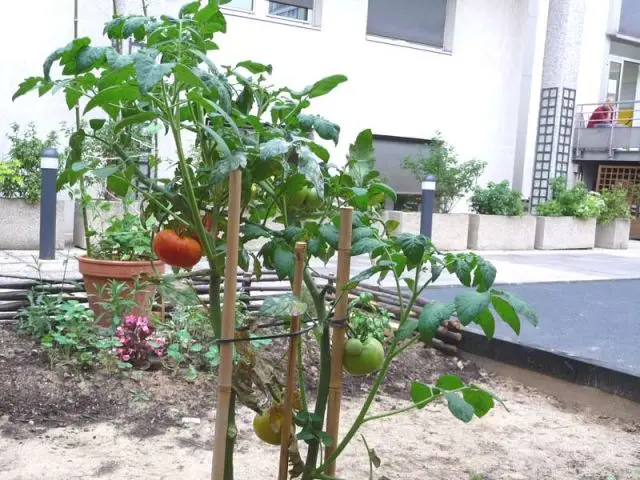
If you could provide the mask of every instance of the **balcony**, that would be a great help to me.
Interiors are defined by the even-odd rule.
[[[633,163],[640,162],[640,102],[624,102],[611,104],[614,108],[613,119],[610,124],[598,124],[589,128],[589,120],[592,113],[600,104],[585,104],[576,106],[575,125],[573,137],[573,162],[604,162]]]

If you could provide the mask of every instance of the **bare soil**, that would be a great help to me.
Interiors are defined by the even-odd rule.
[[[8,479],[192,479],[209,477],[215,401],[215,377],[202,375],[192,384],[165,371],[137,372],[126,377],[116,372],[83,372],[58,366],[52,369],[42,350],[4,327],[0,331],[0,479]],[[640,479],[640,423],[626,417],[584,408],[585,402],[552,396],[504,376],[488,373],[471,361],[445,357],[429,349],[413,348],[393,364],[386,383],[372,411],[383,412],[407,406],[410,381],[432,382],[442,373],[456,373],[466,380],[486,386],[506,400],[510,412],[497,408],[482,419],[465,424],[454,419],[444,404],[366,424],[361,431],[370,447],[374,448],[383,462],[371,479],[485,479]],[[237,420],[236,479],[274,479],[277,472],[278,448],[261,443],[252,432],[253,411],[241,407]],[[339,460],[339,477],[350,480],[370,478],[366,450],[359,435]],[[372,378],[345,376],[345,394],[342,419],[345,430],[358,411]],[[313,390],[317,381],[317,367],[309,354],[308,387]],[[272,347],[274,357],[282,354],[277,344]]]

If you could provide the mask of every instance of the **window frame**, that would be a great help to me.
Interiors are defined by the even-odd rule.
[[[251,10],[221,5],[220,8],[228,15],[236,16],[277,23],[305,28],[319,29],[321,25],[322,9],[322,0],[314,0],[313,4],[313,8],[309,10],[308,20],[299,20],[269,13],[269,0],[253,0],[253,7]]]
[[[446,5],[445,22],[443,36],[443,45],[442,47],[416,42],[368,33],[365,24],[365,37],[367,41],[392,45],[437,53],[450,55],[453,51],[454,30],[455,24],[457,0],[446,0]],[[369,12],[369,1],[367,0],[367,23]]]

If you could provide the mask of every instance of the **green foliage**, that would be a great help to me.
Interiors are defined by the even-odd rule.
[[[308,242],[304,281],[317,314],[317,336],[320,346],[320,370],[313,413],[307,408],[303,367],[299,366],[300,410],[296,418],[302,428],[298,437],[308,444],[302,480],[321,477],[330,459],[318,465],[319,444],[331,441],[323,431],[330,378],[330,312],[324,291],[318,289],[307,266],[314,259],[329,262],[339,245],[340,207],[353,207],[351,255],[369,254],[373,265],[350,280],[350,288],[377,275],[379,282],[391,275],[397,287],[400,307],[397,334],[390,338],[387,352],[360,414],[337,446],[332,458],[338,457],[363,423],[377,416],[365,417],[394,358],[421,338],[428,344],[448,316],[456,315],[467,324],[476,322],[491,337],[496,326],[493,311],[515,330],[521,320],[538,321],[529,307],[520,299],[492,288],[497,271],[490,263],[472,254],[441,255],[426,237],[407,234],[390,236],[394,225],[381,219],[379,209],[385,198],[396,200],[395,192],[383,183],[376,169],[371,130],[363,130],[351,146],[344,167],[336,167],[322,141],[338,143],[340,128],[329,119],[307,112],[312,100],[335,89],[347,79],[342,75],[330,75],[300,90],[272,85],[271,66],[245,60],[234,66],[218,66],[213,62],[214,34],[226,31],[226,23],[216,0],[186,4],[177,18],[117,17],[105,25],[105,35],[116,42],[132,38],[141,46],[134,54],[124,56],[111,47],[95,47],[84,37],[56,50],[45,60],[43,76],[25,79],[13,98],[37,89],[40,94],[61,90],[70,109],[84,97],[86,113],[101,110],[113,122],[116,135],[130,135],[135,128],[163,127],[173,140],[177,157],[175,174],[169,179],[148,179],[139,168],[136,158],[103,130],[108,123],[93,119],[70,138],[70,151],[60,184],[70,184],[89,174],[105,180],[108,188],[118,197],[128,198],[133,189],[143,197],[141,219],[130,214],[114,221],[96,247],[97,258],[151,258],[149,230],[168,226],[198,237],[209,263],[210,305],[207,317],[195,307],[186,307],[162,327],[168,338],[167,354],[173,367],[186,367],[187,378],[193,381],[199,368],[210,368],[218,356],[212,333],[220,330],[220,289],[225,270],[229,192],[227,177],[234,171],[242,170],[241,196],[242,222],[238,265],[260,277],[263,267],[275,271],[280,279],[292,281],[296,241]],[[475,160],[460,164],[452,149],[439,137],[432,142],[431,153],[406,162],[420,181],[425,172],[437,175],[439,210],[449,211],[457,199],[471,190],[485,165]],[[273,384],[274,373],[259,362],[255,351],[242,342],[235,344],[236,358],[232,399],[260,412],[265,401],[257,393],[279,397],[280,386]],[[452,413],[463,421],[484,415],[494,404],[486,392],[445,375],[433,388],[418,383],[411,408],[420,408],[437,396],[444,397]],[[416,301],[445,268],[472,290],[418,320],[409,316]],[[89,138],[106,145],[116,154],[107,166],[88,161],[83,151]],[[289,299],[272,301],[270,313],[277,316],[303,312],[308,300]],[[379,335],[382,323],[372,331],[362,312],[353,313],[359,334]],[[184,138],[186,131],[196,139],[193,152],[184,152]],[[62,68],[62,79],[50,79],[51,66],[57,62]],[[232,440],[229,436],[225,478],[230,478]],[[249,254],[248,241],[262,240],[260,251]],[[251,331],[243,328],[236,332],[250,341]],[[409,300],[402,296],[404,284],[409,288]],[[382,417],[402,412],[400,408]]]
[[[349,327],[350,337],[357,338],[363,342],[371,336],[383,344],[386,334],[390,329],[390,321],[394,319],[394,315],[386,310],[375,305],[373,295],[369,293],[361,293],[358,297],[350,302],[349,309]]]
[[[598,216],[598,223],[603,224],[608,224],[617,219],[626,219],[630,217],[629,194],[628,190],[623,188],[616,188],[609,190],[604,190],[599,193],[604,203],[604,205]]]
[[[175,372],[182,372],[188,381],[194,381],[200,371],[209,372],[219,365],[220,359],[218,346],[213,327],[207,315],[206,309],[201,306],[189,306],[177,305],[175,309],[167,319],[156,322],[159,333],[167,344],[165,366]],[[239,300],[236,304],[236,328],[242,329],[247,327],[249,316],[244,303]],[[249,342],[254,348],[269,344],[271,340],[257,340]],[[238,360],[237,350],[234,354],[234,360]],[[256,336],[250,333],[249,337]]]
[[[75,300],[66,300],[59,294],[52,295],[48,293],[46,285],[40,285],[31,290],[28,295],[28,305],[19,312],[18,321],[18,327],[20,331],[37,341],[47,352],[52,363],[61,363],[85,368],[95,366],[99,364],[106,366],[113,363],[113,358],[110,351],[120,344],[112,337],[100,336],[91,311],[86,304],[82,304]]]
[[[139,215],[134,214],[126,210],[122,217],[113,216],[109,218],[109,225],[98,239],[92,251],[93,258],[109,260],[122,260],[129,261],[154,259],[152,249],[151,230],[155,224],[155,220],[152,216],[143,224]]]
[[[570,189],[566,189],[566,179],[563,177],[557,177],[551,182],[552,199],[537,206],[536,209],[536,214],[540,216],[569,216],[584,219],[598,217],[604,206],[604,202],[598,193],[589,191],[584,183],[580,182]]]
[[[489,182],[485,188],[476,187],[470,201],[472,210],[478,214],[491,215],[520,216],[524,211],[522,199],[520,193],[511,189],[508,181],[505,180],[499,183]]]
[[[486,167],[486,163],[475,159],[464,162],[460,162],[452,146],[447,143],[439,134],[431,140],[422,153],[418,155],[404,159],[403,167],[413,173],[418,182],[422,182],[424,176],[428,174],[434,175],[436,179],[436,190],[435,195],[437,211],[443,213],[448,213],[459,199],[471,191]]]
[[[11,133],[7,135],[10,142],[10,146],[8,154],[8,160],[0,163],[0,197],[11,198],[22,198],[31,203],[37,203],[40,199],[40,160],[43,149],[57,146],[57,136],[55,132],[49,133],[45,139],[39,139],[34,123],[29,123],[23,132],[17,124],[13,123],[11,127]]]

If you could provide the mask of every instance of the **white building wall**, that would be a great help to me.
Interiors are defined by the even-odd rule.
[[[600,102],[604,100],[604,84],[608,70],[608,60],[610,41],[607,36],[611,4],[611,0],[586,0],[586,4],[577,87],[576,96],[576,103],[579,104]]]
[[[228,34],[216,37],[221,49],[212,55],[215,61],[224,64],[249,59],[273,64],[275,83],[300,88],[326,75],[342,73],[349,77],[349,82],[339,87],[330,95],[314,102],[312,109],[342,126],[342,142],[335,152],[334,162],[341,162],[349,144],[361,129],[370,128],[377,134],[423,138],[429,138],[438,130],[455,146],[462,159],[476,158],[489,162],[484,181],[511,179],[515,149],[516,119],[519,100],[523,42],[521,25],[526,14],[527,0],[457,0],[452,55],[366,40],[367,0],[323,0],[321,28],[296,26],[228,14]],[[34,120],[42,133],[57,127],[60,121],[74,121],[61,96],[39,99],[33,93],[12,103],[10,97],[24,77],[40,73],[42,61],[54,49],[68,42],[72,36],[72,1],[29,0],[31,7],[39,13],[32,17],[29,38],[21,34],[22,26],[17,22],[6,22],[0,33],[1,44],[10,45],[21,37],[21,48],[5,48],[0,87],[0,155],[6,152],[7,144],[4,137],[10,122],[26,123]],[[95,37],[101,33],[103,22],[110,17],[110,0],[80,0],[80,34]],[[17,18],[24,10],[24,2],[1,2],[0,9],[1,18]],[[151,0],[151,9],[175,13],[184,0]],[[128,0],[128,5],[137,6],[138,2]],[[163,154],[170,156],[172,151],[165,148]],[[461,201],[459,209],[467,206]]]

